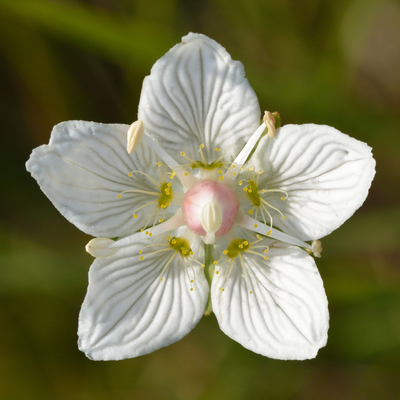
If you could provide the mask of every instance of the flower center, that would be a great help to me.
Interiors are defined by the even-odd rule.
[[[225,234],[232,228],[236,214],[239,208],[239,201],[234,191],[223,184],[212,180],[201,180],[192,187],[185,195],[182,204],[182,210],[184,218],[188,228],[196,234],[206,238],[205,242],[210,244],[215,243],[215,236],[221,236]]]

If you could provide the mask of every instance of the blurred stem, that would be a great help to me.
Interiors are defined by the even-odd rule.
[[[204,312],[204,316],[209,316],[212,312],[211,290],[211,285],[214,274],[215,266],[213,262],[214,261],[213,256],[213,245],[206,245],[205,243],[205,268],[204,270],[206,278],[210,288],[208,299]]]

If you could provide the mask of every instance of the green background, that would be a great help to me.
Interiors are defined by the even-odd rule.
[[[400,395],[400,208],[398,200],[400,181],[400,2],[393,0],[196,0],[118,0],[0,0],[0,218],[0,399],[7,399],[268,399],[398,399]],[[201,32],[221,43],[235,59],[242,61],[263,109],[280,112],[284,123],[314,123],[331,125],[372,146],[377,163],[377,174],[366,203],[345,225],[323,240],[323,258],[317,261],[330,303],[331,318],[328,344],[315,359],[303,362],[270,360],[245,349],[221,333],[214,316],[203,318],[193,332],[179,342],[147,356],[116,362],[92,362],[76,349],[78,312],[86,291],[88,268],[93,259],[83,249],[89,238],[60,216],[24,168],[32,148],[48,142],[52,126],[64,120],[76,119],[129,124],[135,120],[142,82],[153,63],[189,31]]]

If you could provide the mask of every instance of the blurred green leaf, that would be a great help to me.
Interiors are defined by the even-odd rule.
[[[0,283],[1,281],[0,292],[1,296],[19,293],[43,293],[56,295],[74,292],[77,290],[84,292],[87,284],[87,274],[91,259],[81,249],[74,252],[64,251],[66,252],[55,251],[23,238],[19,236],[15,236],[10,232],[0,231],[0,241],[2,244],[0,250]]]
[[[169,26],[164,26],[130,16],[113,15],[75,2],[63,2],[47,0],[0,0],[0,12],[12,18],[22,19],[29,25],[37,27],[46,32],[87,50],[98,53],[111,60],[124,65],[134,63],[135,69],[147,73],[152,63],[169,49],[177,40],[176,35]]]

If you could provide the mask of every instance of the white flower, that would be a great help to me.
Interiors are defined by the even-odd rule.
[[[318,240],[341,225],[365,200],[374,172],[375,164],[368,146],[330,127],[313,125],[287,125],[275,131],[274,118],[267,113],[260,126],[260,111],[257,99],[245,76],[242,64],[232,60],[227,52],[217,43],[203,35],[189,34],[157,62],[144,82],[139,107],[139,121],[131,126],[77,121],[63,122],[54,128],[49,144],[34,150],[26,166],[44,192],[63,215],[80,229],[96,238],[88,243],[87,250],[97,257],[90,269],[88,291],[79,318],[79,347],[89,358],[106,360],[127,358],[146,354],[176,341],[193,329],[203,315],[210,293],[214,312],[222,330],[229,336],[251,350],[270,357],[284,359],[304,359],[314,357],[327,340],[328,310],[323,284],[313,259],[308,253],[314,251],[319,256],[322,249]],[[215,271],[210,287],[204,272],[211,274]]]

